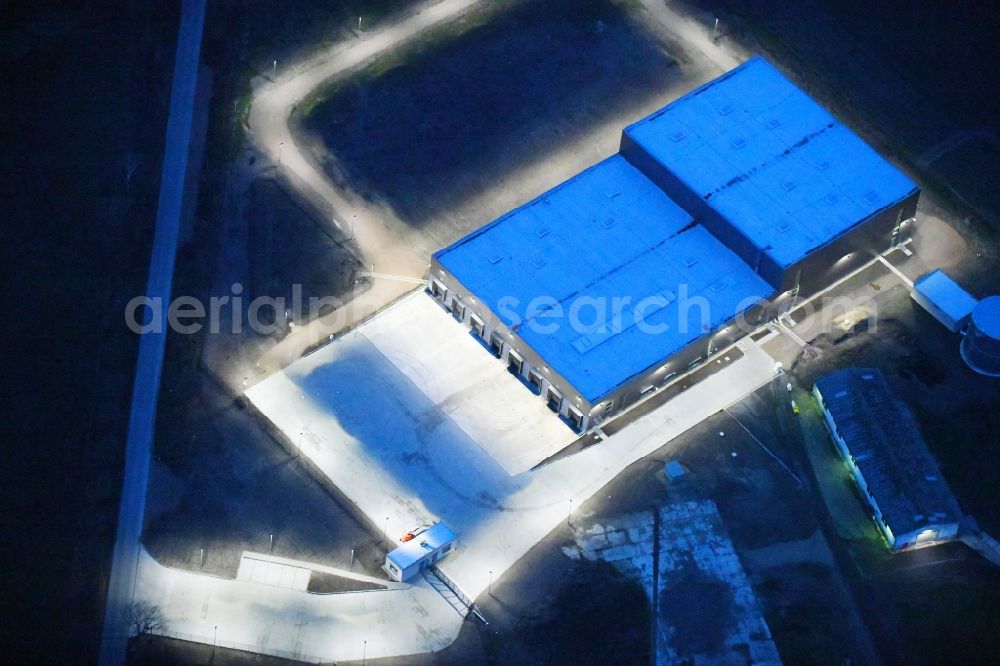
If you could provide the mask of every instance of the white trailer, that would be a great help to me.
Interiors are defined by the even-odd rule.
[[[438,522],[387,554],[383,568],[393,580],[405,582],[442,558],[453,549],[456,536],[443,522]]]

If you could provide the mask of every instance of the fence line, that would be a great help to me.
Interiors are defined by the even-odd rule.
[[[331,660],[290,650],[284,650],[257,644],[249,644],[223,639],[211,638],[207,636],[165,629],[147,632],[151,635],[207,645],[227,649],[232,649],[247,652],[268,655],[293,660],[315,663],[330,662]]]

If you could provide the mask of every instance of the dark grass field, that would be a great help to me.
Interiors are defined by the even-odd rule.
[[[155,214],[179,9],[175,2],[6,3],[0,23],[0,120],[4,128],[0,158],[0,215],[3,231],[0,289],[11,308],[0,345],[5,363],[0,440],[4,443],[2,545],[15,566],[6,571],[2,606],[8,634],[17,638],[4,646],[7,663],[95,663],[104,608],[104,588],[116,524],[126,425],[137,341],[124,326],[125,303],[144,290]],[[224,167],[233,147],[232,102],[269,58],[293,54],[302,38],[326,30],[347,30],[360,8],[371,23],[408,4],[405,0],[299,1],[293,9],[284,3],[219,1],[210,3],[202,55],[217,75],[198,219],[211,218]],[[196,291],[207,271],[200,247],[181,247],[175,287]],[[211,235],[196,227],[195,238],[210,247]],[[137,167],[126,186],[125,169],[130,162]]]
[[[922,184],[962,207],[970,208],[1000,228],[1000,157],[995,142],[1000,135],[1000,97],[995,94],[1000,56],[1000,7],[988,0],[913,3],[900,0],[873,2],[844,2],[837,0],[807,0],[791,3],[778,0],[688,0],[690,4],[722,16],[724,31],[740,39],[751,37],[778,60],[812,94],[884,151],[912,169],[921,169]],[[919,156],[961,133],[979,131],[991,133],[995,141],[988,149],[974,146],[962,151],[975,162],[954,164],[955,157],[923,166]]]
[[[405,222],[419,228],[531,161],[584,134],[586,130],[630,108],[639,99],[650,99],[674,78],[674,62],[627,12],[609,0],[554,0],[550,2],[507,2],[487,20],[476,14],[448,30],[462,32],[456,36],[434,34],[332,88],[308,104],[301,124],[305,131],[321,138],[337,162],[328,164],[330,173],[371,197],[386,201]]]
[[[173,4],[95,2],[85,6],[66,3],[7,3],[0,26],[0,122],[4,126],[0,206],[3,234],[0,282],[10,314],[2,334],[5,396],[0,428],[4,451],[2,542],[8,563],[2,593],[5,633],[15,639],[4,646],[7,663],[92,663],[96,660],[110,552],[116,522],[125,428],[136,342],[123,325],[124,304],[144,288],[157,193],[178,9]],[[131,158],[137,165],[127,186],[124,168]]]
[[[960,543],[934,547],[933,552],[917,552],[888,557],[894,561],[867,578],[864,584],[880,609],[879,618],[885,632],[891,634],[900,655],[911,664],[981,663],[985,655],[994,655],[1000,647],[1000,569]]]
[[[261,296],[285,298],[286,304],[291,304],[294,298],[293,285],[299,285],[303,304],[302,319],[307,320],[309,316],[317,313],[309,311],[309,299],[331,296],[347,299],[354,288],[353,281],[359,274],[363,267],[347,248],[347,239],[332,236],[329,228],[320,224],[283,189],[272,180],[258,180],[251,184],[248,214],[249,230],[248,244],[253,251],[250,263],[251,279],[247,287],[250,298]]]
[[[191,336],[173,335],[169,340],[167,356],[170,362],[163,375],[165,389],[161,394],[143,541],[156,560],[165,565],[235,579],[242,551],[261,552],[343,568],[351,567],[350,552],[355,549],[353,570],[378,576],[384,551],[368,531],[346,508],[327,483],[318,482],[296,454],[275,443],[244,404],[199,369],[194,355],[196,343]],[[269,538],[274,535],[273,551]]]

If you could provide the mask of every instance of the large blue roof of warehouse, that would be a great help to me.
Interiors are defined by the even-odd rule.
[[[664,166],[753,243],[783,267],[788,267],[878,211],[892,205],[916,191],[916,185],[812,99],[760,57],[754,58],[625,129],[626,135]]]
[[[702,323],[713,329],[772,292],[770,286],[704,228],[694,225],[691,217],[622,157],[616,154],[435,254],[438,261],[481,301],[509,325],[556,371],[590,401],[595,401],[640,372],[650,368],[703,334]],[[568,315],[574,303],[605,302],[610,318],[612,297],[629,298],[619,326],[596,330],[597,326],[572,327]],[[562,307],[563,318],[552,318],[553,309],[529,319],[535,298],[552,299]],[[707,304],[707,321],[702,321],[700,307],[690,307],[691,324],[681,321],[681,306],[685,298],[702,297]],[[634,305],[652,297],[642,315],[647,328],[633,322]],[[582,307],[579,318],[584,325],[594,322],[594,307]],[[669,328],[662,332],[649,332],[665,322]],[[555,331],[547,330],[552,323],[559,323]]]

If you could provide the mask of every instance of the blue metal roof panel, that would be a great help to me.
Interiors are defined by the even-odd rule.
[[[912,287],[949,316],[954,322],[959,322],[973,311],[978,301],[939,268],[919,278]]]
[[[616,155],[601,162],[435,254],[438,261],[510,325],[515,320],[496,307],[505,296],[517,299],[508,309],[520,320],[526,319],[526,310],[533,299],[544,296],[561,301],[577,293],[691,223],[692,218],[623,158]],[[538,232],[543,227],[549,230],[541,236]]]
[[[704,228],[692,225],[692,218],[620,155],[613,156],[435,254],[436,259],[479,299],[510,326],[528,319],[530,303],[541,296],[559,303],[563,314],[556,333],[544,333],[526,322],[517,327],[517,334],[590,401],[594,401],[702,335],[700,318],[685,328],[681,326],[681,305],[694,299],[707,304],[709,328],[714,328],[774,290]],[[581,331],[570,326],[568,316],[573,303],[604,302],[610,315],[614,298],[628,299],[620,325],[601,330],[588,326],[596,317],[592,306],[580,308]],[[651,334],[630,319],[636,303],[654,296],[670,303],[651,302],[643,320],[651,324],[665,323],[670,327],[663,333]]]
[[[784,267],[788,267],[878,211],[895,204],[917,190],[915,184],[764,60],[756,57],[625,129],[626,134],[664,165],[748,238]],[[780,231],[776,222],[786,220],[792,226]]]
[[[562,302],[564,317],[557,320],[560,325],[554,332],[537,328],[528,321],[519,328],[518,334],[589,401],[594,402],[636,375],[648,370],[709,331],[720,327],[771,293],[772,288],[703,227],[695,226],[652,248],[590,286],[579,295],[605,306],[600,316],[592,306],[582,307],[577,318],[583,326],[574,327],[568,313],[573,304],[572,298]],[[616,319],[612,298],[629,298]],[[637,322],[635,315],[635,305],[649,298]]]

